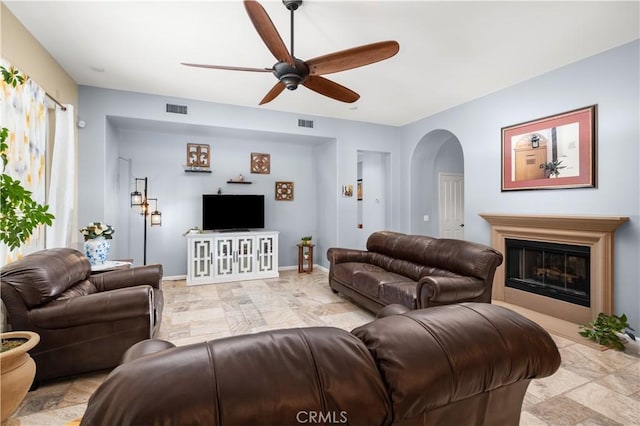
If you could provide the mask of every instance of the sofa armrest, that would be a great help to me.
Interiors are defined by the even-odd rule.
[[[147,285],[131,287],[55,301],[41,307],[30,310],[29,315],[33,324],[44,329],[56,329],[73,327],[102,322],[109,322],[138,317],[146,317],[146,321],[150,323],[149,319],[153,304],[153,289]]]
[[[368,262],[372,253],[364,250],[341,248],[337,248],[329,248],[327,252],[327,257],[331,265],[332,264],[336,264],[350,262]]]
[[[106,272],[90,276],[89,279],[96,287],[99,292],[109,291],[116,289],[142,285],[148,285],[159,290],[163,274],[163,268],[161,264],[156,264]]]
[[[438,276],[425,276],[418,281],[417,288],[417,300],[418,308],[424,308],[433,305],[433,302],[440,304],[447,304],[468,301],[481,295],[486,289],[486,285],[484,281],[474,277],[466,277],[460,276],[456,277]]]

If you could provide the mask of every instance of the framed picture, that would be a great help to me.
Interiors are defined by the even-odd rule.
[[[358,201],[362,201],[363,197],[363,192],[362,179],[358,179],[357,184],[357,199]]]
[[[507,127],[501,128],[502,150],[502,191],[537,189],[579,188],[596,186],[596,165],[597,105],[587,107]]]
[[[270,154],[262,153],[251,153],[251,162],[250,169],[251,173],[260,174],[270,174]]]
[[[345,197],[352,197],[353,195],[353,185],[349,184],[347,184],[342,186],[342,196]]]
[[[284,181],[275,181],[275,200],[280,201],[293,201],[294,197],[294,182]]]
[[[193,168],[197,167],[210,168],[210,144],[203,144],[187,143],[187,167]]]

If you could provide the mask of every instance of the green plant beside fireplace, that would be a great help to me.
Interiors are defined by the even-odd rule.
[[[629,330],[633,331],[628,322],[625,314],[619,316],[600,313],[596,319],[586,324],[581,324],[579,334],[592,340],[599,344],[620,350],[624,350],[624,343],[619,334],[625,333],[634,339],[636,338]]]
[[[24,188],[19,180],[15,180],[5,172],[9,160],[7,139],[9,135],[9,130],[3,126],[0,131],[0,155],[2,163],[2,173],[0,177],[0,240],[13,250],[19,247],[27,241],[37,227],[42,224],[51,225],[55,216],[48,211],[49,206],[37,203],[32,197],[32,193]],[[18,71],[12,68],[8,71],[4,66],[0,66],[3,81],[15,87],[24,83],[24,77],[20,75]]]

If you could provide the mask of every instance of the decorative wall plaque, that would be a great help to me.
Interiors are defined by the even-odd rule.
[[[190,168],[199,167],[210,168],[210,144],[201,144],[187,143],[187,154],[186,165]]]
[[[294,197],[294,182],[276,181],[275,184],[275,199],[281,201],[292,201]]]
[[[270,174],[270,154],[260,153],[251,153],[251,165],[250,169],[251,173],[258,174]]]

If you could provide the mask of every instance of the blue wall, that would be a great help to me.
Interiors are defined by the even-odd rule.
[[[102,219],[115,223],[123,213],[117,207],[132,189],[118,182],[120,157],[132,158],[133,176],[149,175],[165,219],[161,230],[153,229],[153,260],[163,262],[167,275],[186,274],[185,244],[181,234],[195,223],[193,212],[199,210],[199,195],[206,188],[216,189],[232,170],[248,167],[249,152],[269,152],[273,159],[284,159],[261,186],[251,187],[268,195],[273,180],[295,180],[297,200],[288,207],[280,207],[287,223],[270,223],[286,236],[280,241],[280,267],[295,265],[293,247],[300,235],[312,233],[318,245],[316,263],[327,264],[324,254],[329,246],[357,247],[361,242],[357,227],[357,197],[345,198],[340,195],[341,184],[357,184],[357,150],[390,152],[391,229],[408,232],[429,205],[415,196],[415,186],[428,183],[412,181],[412,160],[423,151],[417,147],[430,132],[440,129],[451,133],[463,149],[465,182],[465,239],[490,244],[490,227],[478,214],[482,212],[628,216],[630,220],[616,234],[615,289],[615,311],[627,313],[634,328],[640,328],[640,261],[640,182],[639,85],[640,41],[635,41],[399,128],[320,117],[307,117],[286,113],[87,87],[79,88],[79,117],[88,124],[79,133],[79,223]],[[502,127],[598,103],[598,188],[500,192],[500,131]],[[194,179],[181,172],[186,142],[211,143],[215,160],[229,158],[229,168],[192,188]],[[165,102],[188,103],[190,116],[180,117],[163,112]],[[298,129],[297,118],[314,119],[314,129]],[[134,250],[139,238],[130,238],[129,249]],[[116,238],[128,239],[125,229]],[[130,125],[116,117],[131,119]]]
[[[478,214],[487,213],[628,216],[630,221],[617,229],[615,248],[615,311],[626,313],[632,324],[640,325],[640,228],[639,223],[640,215],[640,128],[639,87],[640,41],[635,41],[529,80],[517,85],[407,125],[402,129],[407,165],[424,135],[436,129],[444,129],[454,134],[461,143],[464,155],[465,195],[465,238],[490,245],[490,227]],[[597,188],[501,192],[501,128],[507,126],[587,106],[598,104]],[[407,220],[416,221],[420,212],[406,207]],[[407,199],[415,182],[411,182],[403,199]],[[409,169],[404,178],[410,182]],[[409,207],[418,201],[410,199]]]
[[[266,194],[265,228],[280,231],[279,267],[295,266],[297,262],[296,244],[302,235],[313,235],[317,246],[315,263],[327,265],[325,253],[330,246],[352,246],[358,239],[356,198],[341,197],[341,185],[346,184],[356,185],[357,150],[390,151],[396,162],[400,160],[399,129],[394,127],[263,110],[81,86],[79,93],[79,119],[86,121],[86,127],[79,130],[79,223],[101,220],[117,225],[111,258],[133,258],[136,264],[142,263],[143,219],[129,208],[128,199],[135,177],[149,177],[150,197],[158,198],[158,208],[163,214],[163,226],[148,229],[147,263],[161,262],[167,276],[186,275],[186,243],[182,235],[188,229],[201,223],[201,194],[215,192],[220,186],[224,193]],[[212,151],[212,174],[193,175],[184,172],[186,143],[209,143]],[[262,152],[271,154],[271,175],[250,174],[250,152]],[[278,180],[295,182],[294,201],[274,201],[274,184]],[[166,102],[189,105],[189,115],[184,116],[165,112]],[[396,222],[390,221],[392,229],[401,229],[399,192],[390,203],[395,209]],[[225,182],[241,173],[254,184],[234,185]],[[298,118],[314,119],[314,129],[298,128]]]

